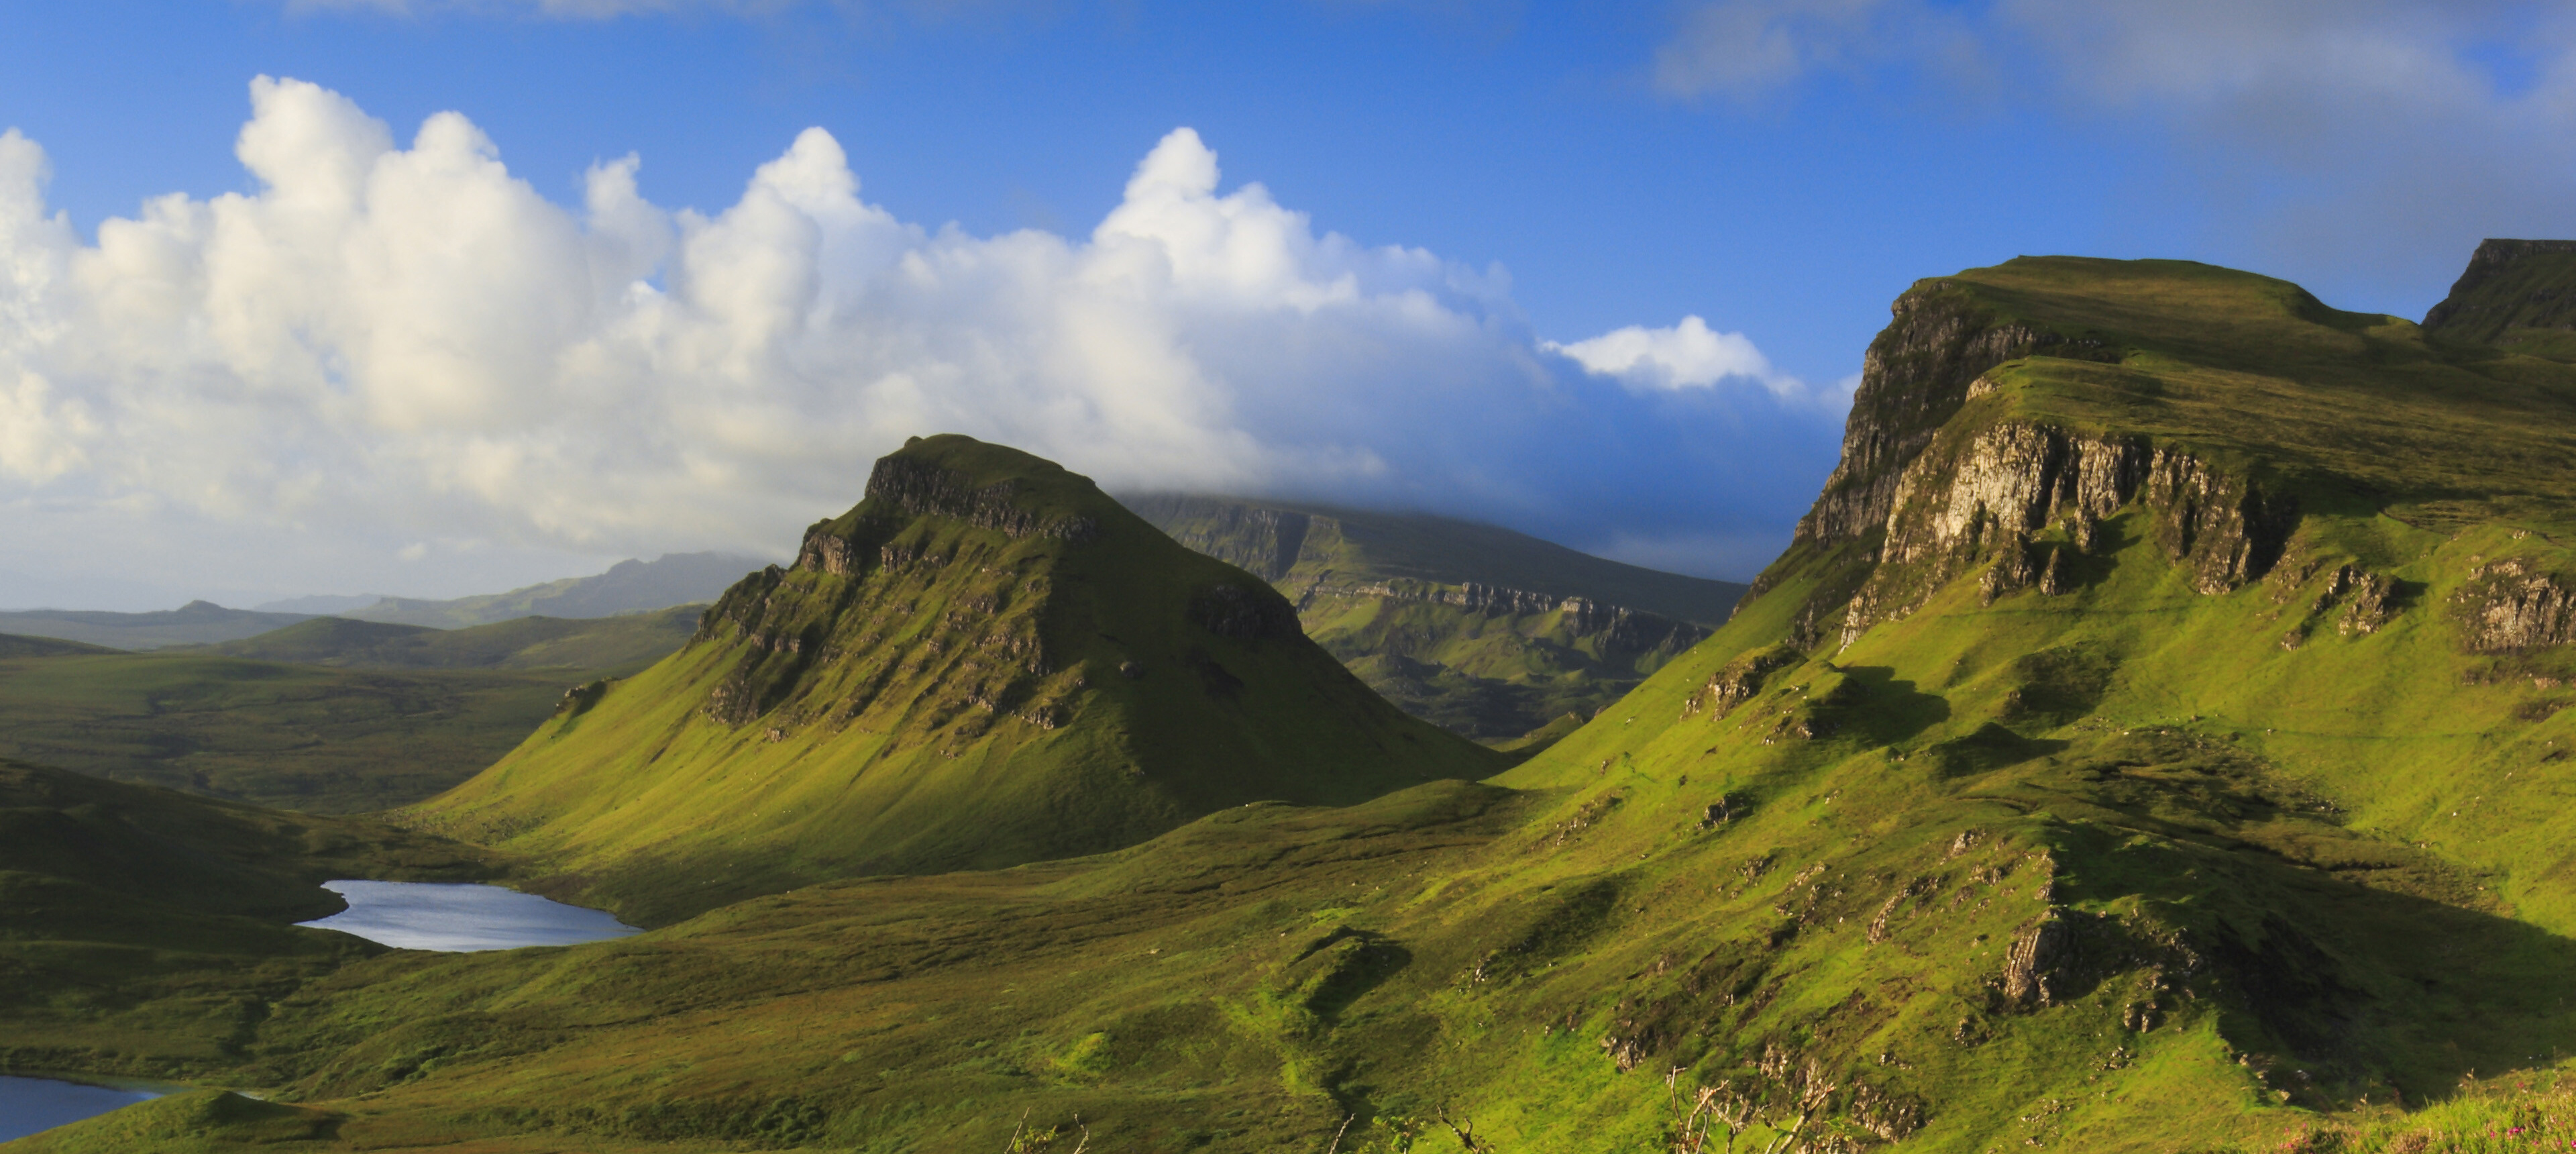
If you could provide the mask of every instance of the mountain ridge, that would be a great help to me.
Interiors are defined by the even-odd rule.
[[[1291,599],[1307,632],[1375,689],[1415,715],[1491,744],[1529,734],[1567,716],[1587,718],[1724,620],[1744,586],[1609,562],[1502,528],[1424,514],[1395,514],[1229,497],[1161,494],[1125,496],[1120,500],[1191,549],[1245,567]]]
[[[585,619],[659,610],[679,605],[708,603],[743,574],[763,565],[759,558],[712,552],[664,555],[650,562],[628,558],[599,574],[553,581],[497,593],[445,600],[383,597],[371,604],[337,613],[352,619],[443,628],[467,628],[527,616]]]

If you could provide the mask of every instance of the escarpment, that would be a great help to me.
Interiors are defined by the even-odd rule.
[[[2048,596],[2069,592],[2071,558],[2100,551],[2107,543],[2104,522],[2135,502],[2142,504],[2153,539],[2169,559],[2190,569],[2191,587],[2204,594],[2223,594],[2264,577],[2277,564],[2299,522],[2299,500],[2239,474],[2216,468],[2193,452],[2135,437],[2079,435],[2046,425],[2011,422],[1958,433],[1920,453],[1899,480],[1877,562],[1846,610],[1841,637],[1846,645],[1872,625],[1910,613],[1949,581],[1981,564],[1988,564],[1980,589],[1988,604],[2003,593],[2034,586]]]
[[[2263,409],[2302,375],[2363,370],[2318,367],[2322,349],[2344,349],[2373,319],[2331,310],[2292,284],[2184,263],[2030,258],[1919,284],[1897,301],[1892,322],[1871,345],[1834,475],[1800,524],[1789,551],[1755,582],[1753,597],[1796,581],[1793,639],[1803,646],[1850,643],[1875,625],[1913,613],[1955,580],[1973,579],[1985,604],[2029,589],[2053,598],[2098,581],[2110,556],[2143,541],[2184,572],[2185,586],[2204,595],[2223,595],[2265,579],[2280,563],[2316,502],[2400,501],[2404,460],[2354,455],[2343,448],[2353,424],[2369,425],[2384,406],[2431,403],[2427,396],[2360,389],[2304,391],[2276,429]],[[2342,635],[2368,635],[2394,611],[2394,586],[2360,588]],[[2136,291],[2137,309],[2103,309],[2100,293]],[[2274,344],[2238,345],[2239,333],[2278,329]]]
[[[1859,540],[1886,524],[1906,468],[1968,399],[1972,385],[1993,366],[2037,354],[2084,360],[2116,360],[2116,353],[2097,337],[2067,335],[2004,317],[1971,293],[1941,281],[1927,281],[1908,290],[1892,305],[1893,320],[1867,348],[1839,461],[1813,508],[1796,528],[1795,541],[1829,545]]]
[[[1709,635],[1743,587],[1620,564],[1493,526],[1425,514],[1377,512],[1197,495],[1155,494],[1126,498],[1131,507],[1188,547],[1263,577],[1291,603],[1307,632],[1366,681],[1408,711],[1464,734],[1487,740],[1520,737],[1571,714],[1585,718]]]

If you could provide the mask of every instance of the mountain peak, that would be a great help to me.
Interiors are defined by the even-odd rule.
[[[1347,804],[1436,777],[1480,777],[1501,767],[1501,756],[1396,711],[1302,633],[1292,605],[1253,575],[1183,548],[1078,475],[1029,454],[959,436],[920,437],[878,462],[859,505],[808,530],[796,563],[748,574],[710,608],[689,645],[654,669],[570,705],[507,760],[425,808],[431,816],[598,879],[598,896],[649,920],[827,877],[1006,865],[1128,846],[1202,814],[1255,801]]]

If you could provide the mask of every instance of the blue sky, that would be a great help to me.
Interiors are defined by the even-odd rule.
[[[1424,507],[1500,521],[1611,555],[1740,579],[1775,552],[1834,459],[1845,391],[1892,297],[1914,279],[2037,252],[2197,258],[2291,277],[2339,306],[2421,315],[2484,235],[2576,235],[2576,83],[2567,22],[2538,5],[2023,2],[1751,0],[1593,5],[1450,2],[701,4],[681,0],[287,5],[242,0],[201,6],[0,4],[0,125],[20,132],[16,265],[20,295],[0,294],[0,348],[21,382],[0,404],[0,528],[34,545],[0,566],[0,603],[160,604],[326,591],[451,595],[588,570],[625,555],[710,547],[785,554],[798,527],[853,501],[866,464],[917,420],[1023,443],[1125,488],[1208,487]],[[432,155],[414,136],[441,112],[462,114],[442,172],[375,188],[327,228],[290,212],[275,174]],[[585,202],[596,173],[632,154],[634,214],[616,224]],[[111,258],[99,226],[176,193],[151,242]],[[158,576],[94,559],[137,536],[168,543]],[[1129,281],[1128,239],[1167,253],[1178,274]],[[264,114],[282,140],[264,177],[241,150]],[[1149,210],[1132,181],[1158,161],[1179,191]],[[1213,222],[1233,230],[1203,277],[1185,268]],[[548,328],[524,316],[586,291],[590,302]],[[782,216],[745,189],[775,161]],[[560,256],[437,262],[441,236],[463,252]]]

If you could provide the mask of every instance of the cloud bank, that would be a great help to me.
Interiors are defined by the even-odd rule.
[[[45,155],[15,131],[0,136],[0,530],[25,543],[16,567],[71,572],[104,548],[185,550],[199,579],[289,591],[383,587],[406,557],[612,557],[702,547],[785,553],[804,524],[854,502],[872,459],[914,434],[955,430],[1053,457],[1115,489],[1188,488],[1407,506],[1493,519],[1585,547],[1701,541],[1691,568],[1743,574],[1767,559],[1831,462],[1844,396],[1778,376],[1742,335],[1714,333],[1699,319],[1558,345],[1536,339],[1511,303],[1506,275],[1320,231],[1254,183],[1221,192],[1217,156],[1188,128],[1172,131],[1137,165],[1121,203],[1083,239],[1027,230],[987,238],[900,221],[866,201],[834,137],[809,128],[719,213],[663,209],[640,196],[634,156],[593,167],[577,209],[553,204],[506,170],[492,141],[459,114],[431,116],[406,147],[348,100],[308,83],[260,78],[236,149],[257,190],[199,199],[171,193],[83,238],[44,205]]]

